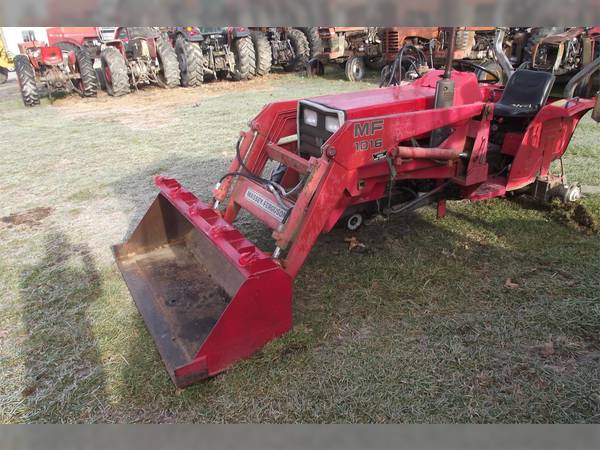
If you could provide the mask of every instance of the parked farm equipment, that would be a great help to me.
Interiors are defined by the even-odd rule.
[[[256,27],[251,29],[251,36],[254,46],[256,57],[256,75],[265,75],[270,71],[272,66],[281,66],[284,70],[289,72],[305,68],[309,60],[311,51],[307,37],[301,30],[287,27]]]
[[[596,58],[600,57],[600,27],[575,27],[557,33],[543,36],[532,49],[532,57],[530,63],[530,67],[535,70],[546,71],[554,74],[557,78],[557,86],[564,86],[576,74],[592,63]],[[580,87],[578,94],[584,96],[594,95],[600,88],[600,77],[598,73],[593,73]]]
[[[106,85],[107,94],[114,96],[129,94],[131,85],[136,89],[140,86],[154,84],[164,88],[172,88],[180,85],[180,74],[178,61],[174,50],[156,29],[148,27],[121,27],[116,30],[115,39],[106,41],[101,52],[101,63]]]
[[[234,161],[215,186],[212,199],[205,204],[173,178],[156,177],[155,181],[160,193],[127,241],[114,247],[117,264],[152,335],[173,381],[180,388],[223,371],[240,359],[248,356],[292,327],[292,283],[320,234],[328,232],[338,223],[354,231],[370,216],[401,214],[431,203],[436,205],[439,218],[445,215],[447,199],[484,200],[504,196],[510,192],[526,192],[545,201],[552,194],[571,202],[579,197],[578,185],[568,185],[563,173],[552,173],[551,162],[561,159],[581,117],[593,108],[593,117],[600,121],[600,105],[594,98],[560,99],[548,98],[555,78],[551,73],[508,69],[506,86],[478,83],[475,73],[451,71],[454,50],[451,38],[444,71],[432,69],[409,85],[270,103],[249,124],[249,130],[240,132]],[[258,248],[232,225],[242,208],[272,230],[273,246],[268,252]],[[584,80],[574,77],[568,95]],[[600,59],[586,69],[598,71]],[[505,67],[511,65],[502,53]]]
[[[58,95],[76,92],[85,97],[96,96],[98,84],[92,61],[87,52],[79,49],[75,51],[64,51],[57,47],[51,47],[39,41],[31,41],[19,44],[20,54],[14,57],[14,64],[24,104],[28,106],[38,105],[42,94],[46,95],[52,100]]]
[[[206,79],[222,79],[228,76],[237,81],[251,79],[255,72],[255,58],[254,49],[248,29],[241,27],[215,28],[204,28],[188,26],[169,28],[167,32],[175,49],[179,63],[182,86],[187,87],[199,86]]]
[[[350,81],[361,81],[365,74],[366,67],[381,69],[383,65],[381,40],[378,27],[330,27],[328,28],[320,28],[320,34],[323,50],[321,54],[311,60],[308,66],[309,75],[322,75],[326,64],[335,63],[343,66],[346,78]]]

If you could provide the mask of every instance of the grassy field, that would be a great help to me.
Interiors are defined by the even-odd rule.
[[[0,191],[0,422],[600,422],[600,240],[597,232],[577,226],[564,210],[535,207],[527,202],[502,199],[482,203],[450,202],[448,217],[438,222],[431,208],[363,228],[355,236],[367,246],[363,253],[348,252],[347,233],[340,229],[320,239],[295,283],[294,330],[226,373],[184,391],[175,390],[111,257],[110,246],[121,241],[137,222],[155,195],[151,177],[158,173],[173,176],[204,198],[231,158],[237,134],[267,101],[373,87],[373,82],[350,83],[332,78],[307,80],[294,75],[275,75],[253,82],[209,84],[200,89],[148,90],[120,99],[65,99],[30,110],[22,106],[14,82],[0,89],[0,116],[4,138]],[[579,128],[564,160],[571,180],[594,186],[600,184],[600,128],[587,118]],[[588,195],[583,202],[594,221],[600,220],[600,195]],[[254,239],[268,238],[268,233],[247,220],[241,227]]]

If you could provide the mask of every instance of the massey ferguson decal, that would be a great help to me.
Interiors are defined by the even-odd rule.
[[[264,211],[276,219],[280,222],[284,221],[287,211],[279,206],[275,204],[268,199],[252,189],[248,189],[245,194],[245,198],[252,202]]]
[[[375,138],[374,135],[379,132],[383,131],[384,127],[384,120],[382,119],[362,122],[354,124],[354,132],[353,134],[355,139],[354,146],[355,151],[367,151],[379,149],[383,146],[383,138]]]

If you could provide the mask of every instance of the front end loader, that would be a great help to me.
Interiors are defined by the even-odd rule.
[[[230,169],[219,179],[208,202],[199,199],[173,178],[156,177],[159,194],[127,242],[113,247],[117,263],[176,386],[183,387],[223,371],[242,358],[248,357],[269,341],[287,332],[292,327],[292,283],[318,238],[338,224],[354,230],[370,216],[401,214],[432,203],[443,218],[447,199],[485,200],[523,191],[545,199],[555,194],[568,201],[579,197],[576,185],[567,185],[564,174],[550,171],[552,162],[561,158],[581,117],[592,109],[599,120],[600,110],[595,98],[549,98],[554,79],[553,74],[526,70],[513,71],[506,85],[478,83],[475,73],[451,71],[453,51],[449,52],[445,70],[431,70],[409,85],[272,103],[265,106],[240,135]],[[272,247],[260,250],[233,225],[242,209],[272,230]]]

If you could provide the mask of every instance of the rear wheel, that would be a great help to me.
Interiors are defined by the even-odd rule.
[[[156,47],[160,70],[159,78],[167,88],[174,88],[180,85],[180,73],[179,62],[175,51],[167,41],[164,38],[160,37],[156,39]]]
[[[359,81],[363,79],[365,72],[365,63],[363,58],[358,56],[351,56],[347,61],[345,65],[345,72],[346,78],[350,81]]]
[[[184,87],[196,87],[201,85],[204,80],[204,58],[201,47],[194,43],[187,41],[181,34],[176,41],[175,52],[176,52],[179,65],[181,80],[181,85]]]
[[[250,35],[254,47],[256,68],[255,75],[262,76],[267,74],[271,71],[272,59],[271,47],[264,33],[257,31],[252,31]]]
[[[130,91],[130,84],[125,61],[121,53],[114,47],[108,47],[101,51],[101,61],[107,93],[112,96],[120,96],[128,94]]]
[[[9,73],[8,69],[4,67],[0,67],[0,84],[5,84],[7,81],[8,77],[8,73]]]
[[[294,53],[294,58],[284,66],[284,70],[289,72],[297,70],[305,67],[309,60],[310,51],[308,41],[305,35],[299,30],[295,29],[291,29],[286,33]]]
[[[84,97],[95,97],[97,94],[98,86],[98,82],[93,64],[88,52],[82,49],[78,49],[75,51],[77,67],[80,75],[80,89]]]
[[[253,44],[251,38],[248,36],[242,38],[238,38],[233,41],[232,48],[235,59],[235,67],[232,73],[233,79],[237,81],[252,79],[256,71],[256,58]]]
[[[309,47],[310,51],[309,58],[311,59],[315,58],[321,54],[323,45],[320,36],[318,27],[299,27],[298,29],[303,32],[308,42]]]
[[[27,56],[23,55],[18,55],[14,57],[15,72],[16,72],[19,83],[23,101],[25,106],[32,106],[40,104],[40,96],[37,87],[35,76],[35,72]]]

